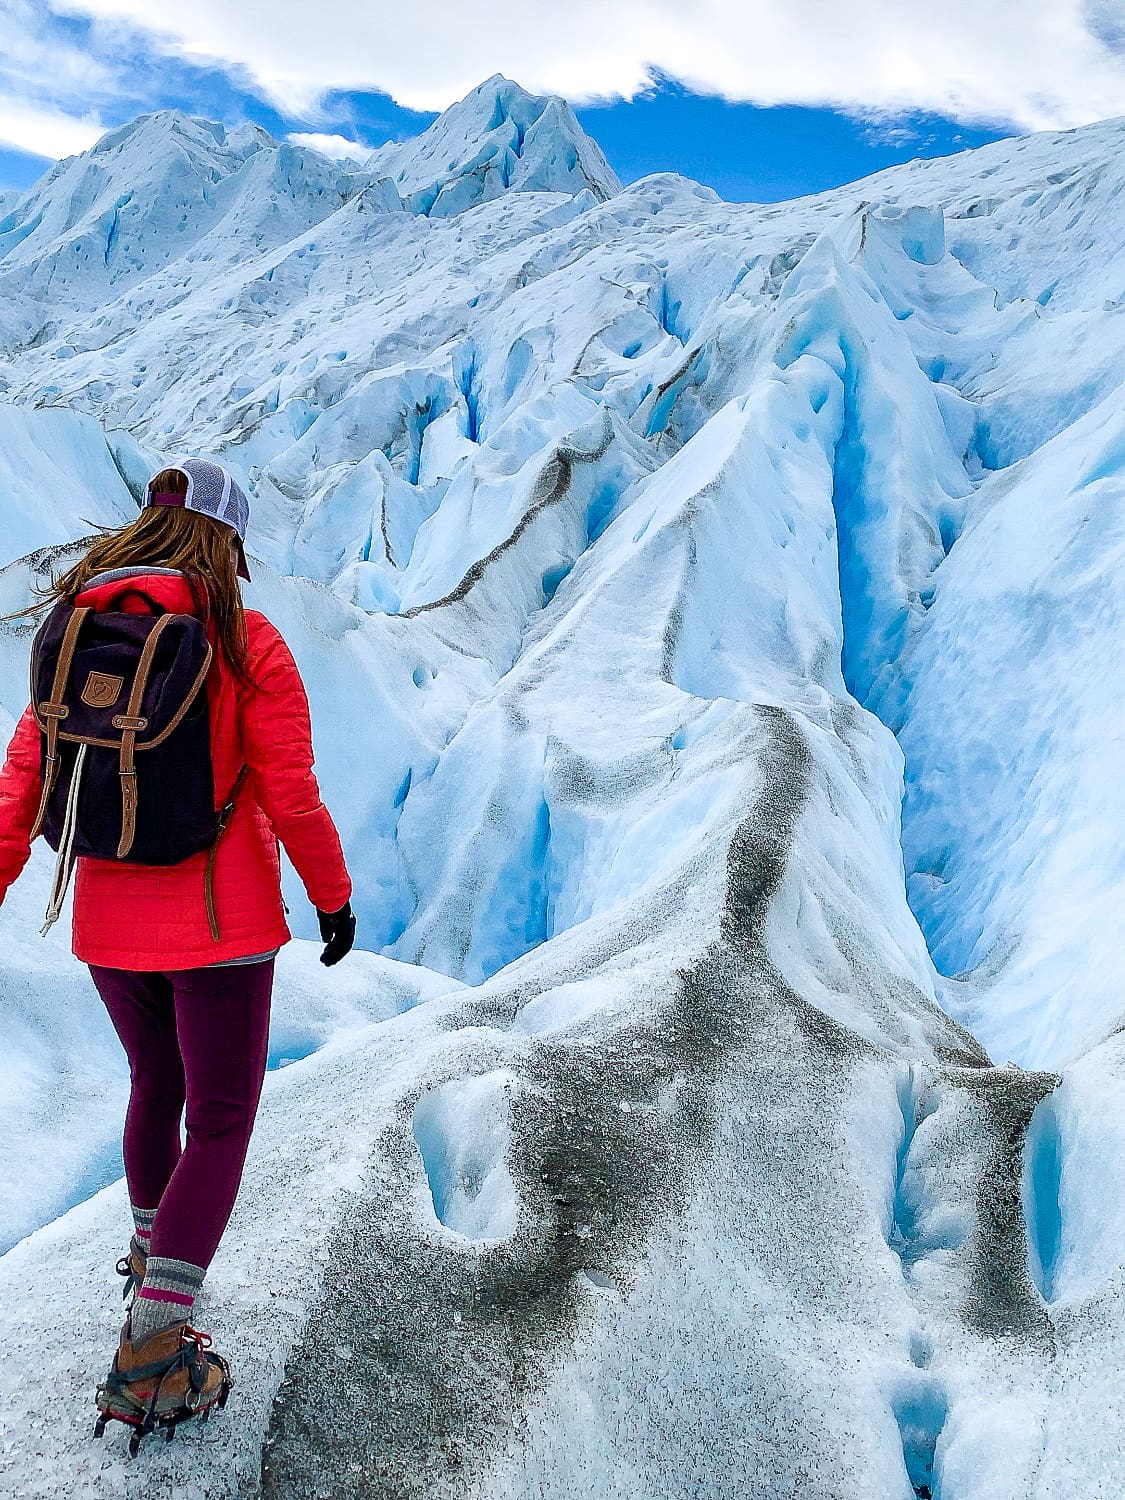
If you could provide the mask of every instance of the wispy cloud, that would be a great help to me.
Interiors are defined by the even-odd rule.
[[[153,6],[141,9],[136,20],[111,8],[83,7],[63,0],[0,0],[0,152],[11,147],[30,159],[52,159],[88,148],[104,130],[152,109],[175,107],[233,124],[248,117],[282,137],[293,127],[319,149],[334,155],[364,156],[373,143],[421,130],[432,116],[412,114],[375,90],[341,91],[323,87],[317,75],[277,88],[255,76],[235,55],[212,57],[186,44],[182,37],[160,30],[160,15]]]
[[[0,0],[0,142],[51,159],[88,148],[104,130],[98,114],[99,104],[116,91],[113,69],[86,49],[76,45],[42,7],[25,0]]]
[[[1093,34],[1108,48],[1119,53],[1125,53],[1125,13],[1120,0],[1084,0],[1083,17]]]
[[[289,132],[286,138],[291,143],[300,146],[307,146],[332,159],[362,161],[370,152],[372,148],[358,143],[338,134],[311,132]]]
[[[103,134],[106,127],[94,116],[83,118],[0,95],[0,142],[47,159],[55,159],[74,154],[89,148]]]
[[[690,4],[659,0],[501,0],[469,8],[460,0],[431,0],[404,24],[388,26],[384,8],[355,0],[320,0],[313,20],[305,0],[200,0],[174,8],[149,0],[49,0],[55,13],[124,19],[149,32],[155,49],[238,69],[253,85],[288,111],[309,114],[324,90],[381,89],[412,109],[440,109],[497,70],[534,89],[559,92],[578,102],[600,97],[634,97],[660,71],[698,91],[759,104],[825,105],[860,112],[930,112],[965,121],[1008,120],[1029,128],[1069,126],[1125,112],[1125,63],[1106,19],[1112,0],[838,0],[698,0]]]
[[[0,72],[8,86],[19,85],[22,93],[49,92],[57,102],[89,102],[91,97],[113,91],[115,69],[88,48],[77,44],[42,5],[26,0],[0,0]]]

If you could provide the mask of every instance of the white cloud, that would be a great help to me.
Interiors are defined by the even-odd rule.
[[[80,118],[10,97],[0,96],[0,143],[52,160],[78,153],[89,148],[104,133],[106,126],[93,117]]]
[[[310,132],[291,132],[286,137],[289,142],[295,145],[309,147],[332,159],[362,161],[370,152],[372,148],[360,144],[337,134]]]
[[[114,90],[113,70],[87,50],[74,45],[35,0],[0,0],[0,142],[51,160],[81,151],[93,144],[105,128],[97,117],[97,103]]]
[[[50,14],[34,0],[0,0],[0,75],[6,87],[21,97],[49,96],[56,105],[90,103],[91,98],[113,89],[114,71],[89,49],[76,46],[52,20]]]
[[[1028,128],[1066,127],[1125,112],[1125,61],[1097,20],[1106,0],[819,0],[553,0],[492,0],[470,7],[461,0],[435,0],[389,25],[385,7],[366,0],[320,0],[313,18],[305,0],[193,0],[191,5],[170,7],[153,0],[49,0],[55,11],[124,18],[152,33],[153,47],[243,70],[261,90],[292,111],[305,110],[326,89],[377,88],[413,109],[441,109],[493,72],[501,71],[532,90],[562,93],[574,101],[636,94],[657,69],[697,90],[761,104],[823,104],[864,112],[932,111],[963,120],[1010,120]]]

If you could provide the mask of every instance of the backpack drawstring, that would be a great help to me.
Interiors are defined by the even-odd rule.
[[[66,804],[63,827],[58,849],[51,894],[45,916],[45,922],[40,935],[45,937],[60,915],[76,860],[74,849],[77,832],[77,805],[82,774],[88,745],[82,742],[77,752]]]

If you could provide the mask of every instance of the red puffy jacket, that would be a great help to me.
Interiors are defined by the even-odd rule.
[[[73,914],[73,951],[80,961],[139,972],[187,969],[271,951],[290,939],[281,897],[278,840],[282,842],[315,908],[333,913],[350,900],[351,886],[336,828],[321,799],[314,773],[308,701],[295,662],[278,630],[260,612],[246,611],[251,688],[240,684],[219,651],[207,681],[215,794],[221,806],[244,764],[250,768],[218,851],[213,888],[221,938],[213,940],[204,903],[206,851],[173,866],[155,867],[86,858],[77,861]],[[16,727],[0,777],[0,900],[22,869],[30,853],[29,838],[40,796],[40,734],[29,707]],[[188,585],[181,575],[149,574],[104,583],[85,591],[76,602],[98,609],[145,610],[142,594],[173,613],[195,613]]]

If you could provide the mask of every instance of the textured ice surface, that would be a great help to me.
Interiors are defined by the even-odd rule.
[[[562,99],[533,97],[510,81],[498,76],[486,81],[448,111],[419,138],[388,144],[371,153],[367,166],[372,173],[384,173],[393,181],[407,208],[433,216],[451,215],[510,190],[558,192],[589,195],[591,200],[608,198],[620,185],[596,143],[583,133],[568,105]]]
[[[238,1388],[222,1419],[127,1466],[120,1442],[89,1442],[90,1397],[116,1331],[110,1268],[128,1232],[113,1160],[125,1080],[113,1037],[62,937],[34,938],[49,871],[41,850],[0,911],[0,999],[5,1029],[0,1118],[0,1264],[0,1487],[21,1495],[755,1497],[1087,1500],[1120,1492],[1125,1350],[1121,703],[1125,129],[1120,122],[1003,143],[784,205],[733,205],[671,173],[621,189],[566,107],[491,79],[416,140],[382,148],[363,168],[172,113],[144,117],[54,170],[0,220],[0,609],[17,608],[87,526],[127,516],[150,466],[181,450],[220,453],[253,495],[251,599],[287,634],[310,685],[321,779],[348,846],[365,950],[329,973],[302,942],[281,959],[270,1074],[243,1193],[200,1312],[234,1362]],[[24,707],[27,627],[0,627],[0,731]],[[314,917],[287,875],[295,932],[314,938]]]

